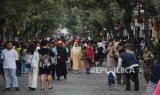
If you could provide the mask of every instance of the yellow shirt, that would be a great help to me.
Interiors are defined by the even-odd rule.
[[[18,54],[19,60],[21,57],[21,48],[16,48],[16,50]]]

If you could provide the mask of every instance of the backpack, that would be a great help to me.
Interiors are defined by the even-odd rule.
[[[114,79],[114,77],[112,73],[110,72],[109,71],[108,78],[109,79]]]

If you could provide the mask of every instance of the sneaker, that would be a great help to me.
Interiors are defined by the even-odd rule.
[[[78,74],[78,72],[76,71],[73,73]]]
[[[6,88],[2,91],[10,91],[12,89],[10,88]]]
[[[20,87],[15,87],[15,91],[20,91],[19,88]]]
[[[112,88],[113,87],[109,86],[109,90],[112,90]]]

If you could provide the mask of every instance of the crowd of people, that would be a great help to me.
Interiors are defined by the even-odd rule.
[[[138,77],[139,73],[139,68],[142,68],[145,81],[144,85],[147,88],[146,95],[152,95],[157,83],[160,78],[160,71],[158,67],[160,62],[159,62],[154,65],[154,58],[155,52],[148,47],[143,40],[135,46],[137,50],[134,52],[131,46],[126,39],[121,41],[115,40],[111,40],[106,43],[104,43],[100,40],[96,42],[86,41],[82,42],[80,38],[77,37],[71,41],[66,41],[62,39],[53,39],[37,41],[29,42],[28,44],[24,43],[14,43],[10,41],[5,44],[4,46],[0,45],[0,52],[1,56],[0,61],[0,70],[2,74],[5,81],[5,87],[4,91],[8,91],[11,90],[11,87],[14,87],[16,91],[19,91],[18,81],[17,79],[17,75],[23,76],[24,75],[28,75],[28,84],[29,90],[36,90],[37,88],[38,75],[39,75],[40,83],[41,90],[45,90],[45,83],[47,78],[48,85],[48,89],[53,89],[53,80],[60,80],[62,76],[67,80],[67,71],[72,71],[76,74],[78,74],[82,68],[83,64],[87,74],[91,74],[91,67],[104,67],[103,61],[107,61],[107,67],[110,71],[107,72],[108,82],[109,89],[113,89],[116,83],[120,85],[122,84],[126,84],[126,91],[131,91],[131,86],[130,79],[134,84],[134,90],[139,92],[139,81]],[[115,72],[113,68],[117,68],[119,70],[122,68],[126,68],[126,72]],[[139,64],[139,59],[144,61],[142,64]],[[153,48],[155,45],[154,41],[153,42]],[[134,73],[129,71],[134,70]],[[150,40],[155,40],[153,38]],[[151,89],[152,86],[152,91]]]

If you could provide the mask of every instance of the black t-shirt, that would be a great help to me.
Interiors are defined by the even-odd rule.
[[[40,58],[39,67],[45,68],[44,67],[44,66],[48,66],[51,65],[51,57],[54,57],[55,56],[54,52],[51,51],[53,50],[46,48],[42,48],[38,50],[39,56],[40,54]]]
[[[48,48],[42,48],[38,50],[38,53],[42,55],[46,55],[46,54],[51,56],[54,57],[55,55],[53,51],[52,53],[52,50]]]

